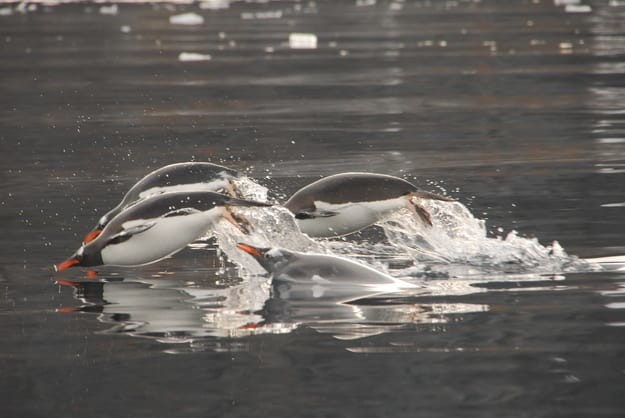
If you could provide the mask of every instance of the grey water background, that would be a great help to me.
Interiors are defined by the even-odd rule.
[[[211,251],[186,250],[174,258],[142,269],[105,269],[100,282],[78,269],[55,275],[50,266],[71,254],[92,224],[142,175],[166,163],[205,159],[240,169],[270,189],[270,196],[279,201],[318,176],[349,170],[376,171],[407,177],[429,190],[445,190],[485,220],[493,236],[513,230],[546,244],[556,239],[568,253],[584,258],[625,254],[625,115],[625,4],[617,1],[585,1],[591,10],[583,13],[545,1],[232,2],[217,10],[191,5],[120,4],[116,14],[101,13],[101,5],[85,3],[29,8],[7,3],[0,18],[0,133],[2,246],[0,250],[0,414],[7,417],[100,416],[194,416],[551,417],[623,416],[625,409],[625,276],[618,272],[559,272],[525,281],[523,277],[481,277],[480,293],[444,293],[399,301],[377,301],[414,319],[390,320],[380,334],[345,340],[306,324],[279,334],[202,337],[196,344],[163,342],[158,332],[132,333],[135,304],[117,300],[142,288],[152,316],[164,321],[181,306],[192,306],[181,314],[205,316],[207,305],[193,305],[177,290],[242,285]],[[317,49],[290,49],[287,39],[292,32],[315,33],[318,39]],[[170,25],[169,16],[192,11],[205,17],[203,25]],[[179,61],[180,52],[210,54],[210,61]],[[486,306],[484,311],[454,312],[449,306]],[[62,282],[82,282],[76,291]]]

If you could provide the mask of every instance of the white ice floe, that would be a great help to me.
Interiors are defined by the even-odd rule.
[[[212,56],[208,54],[204,54],[189,52],[181,52],[178,56],[178,60],[180,61],[187,62],[202,61],[206,61],[211,60]]]
[[[120,27],[120,31],[123,33],[129,33],[133,30],[132,29],[129,25],[124,25]]]
[[[8,16],[12,15],[13,11],[12,11],[11,7],[6,7],[4,8],[0,8],[0,16]]]
[[[293,49],[317,49],[317,35],[310,33],[291,33],[289,36],[289,47]]]
[[[258,19],[278,19],[282,18],[283,14],[282,10],[277,10],[273,11],[269,11],[249,12],[245,12],[241,13],[241,19],[245,20]]]
[[[592,12],[592,9],[590,5],[567,4],[565,7],[565,12],[568,13],[588,13]]]
[[[200,25],[204,23],[204,19],[202,16],[192,12],[186,13],[175,15],[169,17],[169,21],[171,24],[182,25]]]
[[[576,5],[580,3],[580,0],[554,0],[554,4],[557,6]]]
[[[113,4],[109,5],[104,5],[100,7],[99,12],[100,14],[107,15],[117,15],[119,11],[119,8],[117,4]]]
[[[226,9],[230,7],[230,0],[205,0],[199,3],[199,8],[203,10],[213,10]]]

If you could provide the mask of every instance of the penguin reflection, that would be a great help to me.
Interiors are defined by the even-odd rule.
[[[381,309],[388,310],[388,306],[368,307],[358,306],[358,299],[379,295],[380,291],[363,287],[325,286],[318,283],[287,283],[281,280],[269,280],[264,277],[250,277],[244,283],[226,288],[186,286],[183,280],[169,279],[114,279],[75,281],[62,280],[58,283],[75,287],[75,297],[83,303],[79,308],[61,308],[62,311],[98,312],[100,322],[114,325],[107,333],[125,333],[135,336],[150,337],[165,342],[173,342],[204,337],[235,337],[266,333],[287,333],[302,325],[309,326],[320,331],[329,324],[342,324],[339,337],[347,338],[347,334],[354,334],[351,338],[365,334],[350,331],[362,328],[359,324],[377,322],[376,317],[384,317],[384,330],[392,330],[391,317],[375,313]],[[399,325],[412,319],[393,313],[393,320]],[[402,312],[397,306],[392,306],[392,312]]]

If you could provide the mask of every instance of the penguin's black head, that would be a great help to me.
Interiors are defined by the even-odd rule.
[[[62,271],[75,266],[88,267],[101,265],[103,264],[100,249],[93,245],[83,245],[68,259],[55,265],[54,266],[55,271]]]
[[[95,227],[84,237],[83,242],[83,246],[91,242],[97,238],[102,232],[105,227],[110,221],[115,214],[111,211],[101,217]]]
[[[285,250],[274,248],[262,248],[243,243],[238,243],[237,248],[253,256],[256,261],[268,272],[272,273],[288,262],[292,253]]]

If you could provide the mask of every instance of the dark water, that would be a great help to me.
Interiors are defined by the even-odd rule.
[[[625,413],[625,273],[538,264],[517,274],[505,274],[509,266],[409,278],[421,291],[396,295],[358,295],[356,303],[338,304],[331,294],[316,300],[270,298],[264,278],[244,274],[209,248],[190,249],[160,263],[137,269],[102,268],[95,278],[78,269],[55,275],[49,266],[69,256],[98,217],[116,203],[135,180],[154,168],[177,161],[208,160],[240,169],[269,189],[269,197],[278,201],[320,175],[350,170],[377,171],[406,177],[433,191],[445,190],[485,221],[492,238],[516,229],[522,239],[535,237],[545,246],[556,239],[568,254],[584,258],[625,254],[625,3],[586,0],[592,11],[579,13],[542,1],[356,2],[233,2],[224,10],[200,9],[198,5],[120,5],[117,14],[101,14],[100,5],[80,4],[43,7],[21,13],[15,4],[0,6],[6,16],[0,16],[0,133],[2,246],[0,250],[0,412],[3,417],[103,416],[112,417],[300,416],[435,417],[622,417]],[[317,49],[292,49],[287,42],[292,32],[316,33]],[[203,25],[170,25],[169,16],[192,10],[204,17]],[[180,52],[210,53],[210,61],[179,61]],[[365,246],[376,231],[350,241]]]

